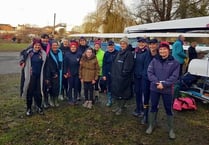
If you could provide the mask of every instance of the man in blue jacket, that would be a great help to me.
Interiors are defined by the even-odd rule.
[[[183,75],[182,74],[182,70],[185,58],[187,57],[186,53],[184,52],[183,45],[185,39],[183,35],[180,35],[174,44],[173,43],[172,50],[172,55],[174,58],[174,59],[178,61],[180,65],[179,76]]]

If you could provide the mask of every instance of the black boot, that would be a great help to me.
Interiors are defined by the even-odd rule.
[[[144,105],[144,110],[143,119],[141,120],[141,124],[143,124],[143,125],[148,123],[148,118],[149,106],[147,104],[145,107]]]

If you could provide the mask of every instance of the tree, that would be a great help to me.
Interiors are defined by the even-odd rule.
[[[138,18],[139,18],[139,23],[149,23],[159,21],[163,21],[172,19],[173,15],[172,16],[172,11],[174,8],[174,0],[153,0],[149,1],[143,1],[137,5],[136,11],[134,13],[135,17]]]
[[[136,11],[134,11],[132,12],[136,19],[138,19],[138,23],[149,23],[153,22],[169,20],[174,19],[178,19],[189,18],[194,17],[205,16],[209,15],[209,1],[207,0],[141,0],[141,2],[140,2],[137,0],[135,0],[136,5]]]
[[[96,13],[94,12],[85,17],[85,21],[83,25],[82,25],[84,29],[84,32],[88,33],[93,32],[102,32],[106,33],[117,32],[123,32],[123,29],[126,27],[134,24],[134,20],[130,14],[123,1],[124,0],[98,0]]]

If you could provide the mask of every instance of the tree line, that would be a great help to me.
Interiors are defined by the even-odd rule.
[[[124,28],[128,26],[149,23],[163,21],[177,19],[189,18],[203,16],[209,16],[209,0],[132,0],[132,4],[128,7],[124,2],[126,0],[97,0],[97,7],[95,11],[90,13],[86,16],[82,25],[72,28],[72,31],[78,31],[82,33],[99,33],[97,32],[110,33],[123,32]]]

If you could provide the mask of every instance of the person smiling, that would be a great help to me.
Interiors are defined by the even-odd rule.
[[[151,134],[153,131],[156,113],[158,112],[158,106],[160,98],[161,95],[163,97],[162,98],[164,106],[167,116],[167,121],[169,129],[169,137],[170,139],[174,139],[176,138],[175,134],[173,130],[173,114],[172,110],[173,98],[173,87],[174,83],[178,80],[179,74],[180,64],[174,59],[172,55],[170,55],[170,47],[168,42],[164,41],[160,43],[159,51],[159,55],[151,61],[150,65],[149,63],[147,74],[148,72],[148,77],[151,83],[150,88],[151,108],[149,116],[149,126],[147,130],[146,131],[147,134]]]

